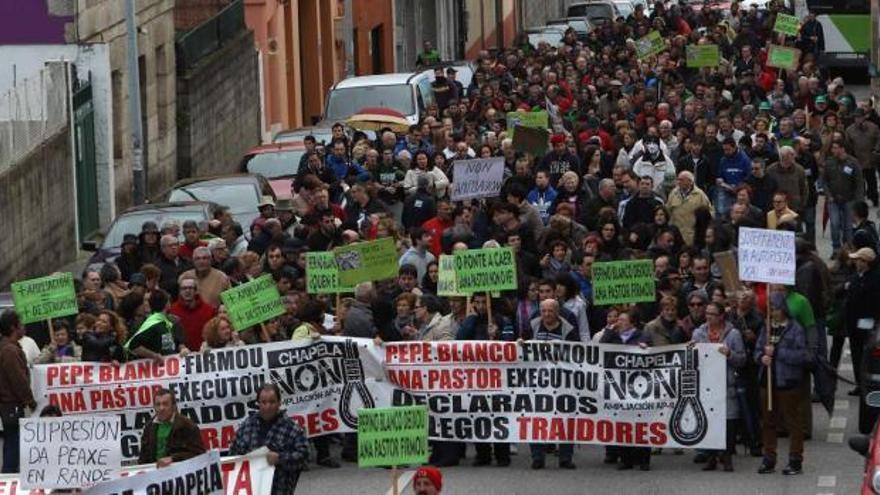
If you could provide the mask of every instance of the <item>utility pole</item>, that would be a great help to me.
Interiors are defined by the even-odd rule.
[[[128,99],[129,121],[132,151],[132,197],[134,205],[139,205],[145,203],[145,173],[143,159],[143,131],[142,127],[139,66],[138,60],[139,56],[137,38],[138,34],[136,16],[135,0],[126,0],[127,61],[128,65]]]

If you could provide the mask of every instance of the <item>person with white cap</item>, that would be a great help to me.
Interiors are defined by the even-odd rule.
[[[862,247],[849,255],[855,266],[855,272],[846,283],[846,299],[844,307],[844,315],[847,332],[849,336],[852,361],[857,367],[861,361],[866,341],[873,331],[878,317],[880,317],[877,301],[880,297],[880,275],[877,270],[875,250],[869,247]],[[850,395],[859,395],[861,391],[861,373],[855,373],[856,389],[851,390]]]

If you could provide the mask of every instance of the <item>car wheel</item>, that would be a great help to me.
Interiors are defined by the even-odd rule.
[[[863,397],[859,397],[859,432],[863,434],[870,434],[878,415],[878,410],[867,405]]]

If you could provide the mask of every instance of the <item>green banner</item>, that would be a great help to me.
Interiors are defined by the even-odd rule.
[[[720,63],[720,54],[718,45],[709,44],[703,45],[688,45],[686,48],[686,59],[687,67],[693,68],[708,67],[717,67]]]
[[[594,263],[592,269],[593,296],[595,305],[606,305],[645,302],[653,302],[655,298],[654,266],[652,260],[644,260],[601,262]]]
[[[396,277],[398,270],[398,254],[395,241],[390,237],[373,241],[356,243],[336,248],[333,252],[339,271],[339,283],[344,286],[353,286],[362,282],[383,280]]]
[[[279,293],[271,275],[266,274],[245,284],[227,290],[221,293],[221,298],[233,326],[238,332],[243,331],[252,326],[261,323],[285,313],[285,309]]]
[[[466,293],[512,290],[517,290],[517,274],[515,257],[511,248],[492,248],[473,250],[461,250],[454,253],[454,264],[458,285],[458,291]]]
[[[358,409],[357,441],[358,445],[358,467],[417,465],[428,463],[428,411],[426,405],[364,409]]]
[[[641,59],[655,55],[666,49],[665,43],[661,35],[658,31],[652,31],[636,41],[636,46],[638,58]]]
[[[306,252],[306,271],[307,293],[312,294],[333,294],[347,292],[353,292],[353,286],[344,286],[339,283],[338,268],[333,253],[328,251],[322,252]]]
[[[506,115],[506,125],[508,137],[514,139],[516,126],[537,129],[543,129],[545,130],[549,128],[549,115],[547,111],[526,112],[520,111],[508,112]]]
[[[800,50],[776,45],[770,45],[767,66],[793,70],[798,68],[800,56]]]
[[[800,28],[800,20],[798,17],[781,13],[778,13],[774,27],[774,31],[780,33],[791,36],[797,36]]]
[[[452,255],[440,255],[438,266],[438,278],[437,295],[444,297],[464,297],[468,295],[458,290],[454,261],[455,257]]]
[[[69,315],[77,314],[79,310],[72,275],[68,272],[59,274],[12,283],[11,287],[15,309],[23,325]]]

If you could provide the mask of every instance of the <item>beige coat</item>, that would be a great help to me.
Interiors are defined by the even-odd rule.
[[[451,319],[443,316],[436,312],[431,319],[424,327],[419,330],[419,340],[424,341],[443,341],[454,340],[455,336],[451,330]]]
[[[707,207],[714,218],[714,208],[706,194],[694,185],[687,194],[683,194],[679,187],[675,187],[670,193],[666,202],[666,206],[670,213],[670,224],[674,225],[679,228],[686,244],[693,245],[695,230],[695,211],[701,207]]]

